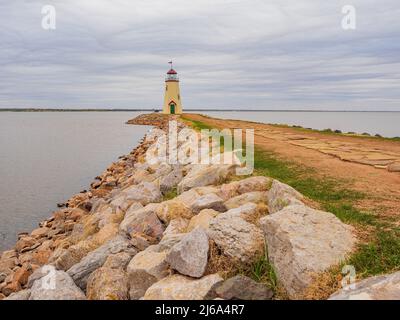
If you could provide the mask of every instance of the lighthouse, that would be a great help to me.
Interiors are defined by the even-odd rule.
[[[165,95],[163,109],[163,114],[182,114],[182,106],[180,92],[179,84],[179,80],[177,72],[173,69],[172,65],[172,61],[169,62],[171,66],[169,71],[167,73],[165,81]]]

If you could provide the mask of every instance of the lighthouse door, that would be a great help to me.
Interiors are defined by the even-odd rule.
[[[176,104],[172,103],[170,105],[170,114],[175,114],[175,105]]]

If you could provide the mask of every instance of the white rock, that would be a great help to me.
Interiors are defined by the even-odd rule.
[[[337,218],[333,214],[312,209],[302,205],[292,205],[274,214],[264,217],[259,221],[264,231],[267,245],[269,258],[274,267],[279,280],[291,296],[300,295],[303,291],[313,280],[312,276],[342,262],[352,250],[356,240],[352,233],[352,227],[344,224]]]
[[[166,260],[172,268],[185,275],[197,278],[201,277],[204,273],[207,265],[209,246],[208,237],[205,231],[201,228],[197,228],[183,237],[180,242],[174,245],[167,256]]]
[[[264,248],[265,246],[263,233],[260,228],[244,220],[242,216],[253,213],[257,206],[251,203],[238,208],[229,210],[225,213],[220,214],[210,222],[208,235],[223,252],[227,256],[244,263],[252,262],[264,254]]]

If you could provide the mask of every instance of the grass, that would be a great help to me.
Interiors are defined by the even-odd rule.
[[[370,276],[392,272],[400,270],[400,233],[396,230],[386,230],[378,228],[376,235],[376,240],[370,243],[361,244],[359,250],[349,259],[348,264],[353,265],[357,271],[357,275],[362,278]]]
[[[350,181],[345,181],[328,177],[322,177],[310,168],[298,165],[294,162],[280,159],[273,153],[256,146],[254,158],[255,170],[254,175],[261,175],[274,178],[291,186],[316,203],[323,210],[333,213],[343,222],[355,225],[358,229],[368,232],[371,240],[360,244],[355,253],[344,263],[355,266],[358,278],[364,278],[370,276],[393,272],[400,269],[400,230],[393,227],[393,221],[382,219],[370,212],[366,212],[357,208],[357,202],[363,199],[366,195],[348,187]],[[276,288],[276,277],[268,261],[265,257],[253,265],[246,273],[257,281],[265,282]],[[195,129],[211,129],[211,127],[199,121],[190,121]],[[368,136],[367,138],[400,141],[400,138],[384,138]],[[327,283],[336,278],[337,274],[325,275]],[[340,135],[329,129],[321,133]],[[295,128],[304,131],[317,131],[312,129]],[[322,287],[318,290],[324,291]]]
[[[173,188],[173,189],[169,191],[164,194],[163,199],[165,201],[170,200],[176,198],[178,194],[177,193],[177,188]]]

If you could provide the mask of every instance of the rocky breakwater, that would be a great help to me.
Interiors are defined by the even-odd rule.
[[[60,210],[29,234],[21,235],[13,250],[2,253],[0,261],[0,297],[11,300],[66,299],[106,299],[110,300],[165,299],[273,299],[274,291],[266,285],[239,273],[267,256],[276,273],[279,284],[294,299],[312,284],[314,276],[343,261],[354,248],[356,241],[351,227],[340,222],[333,214],[312,209],[303,203],[303,196],[289,186],[265,176],[235,177],[236,164],[195,165],[190,163],[183,165],[146,160],[145,154],[150,155],[165,133],[167,117],[155,115],[137,118],[134,123],[155,125],[137,148],[111,165],[92,185],[90,191],[75,195],[66,204],[66,208]]]

